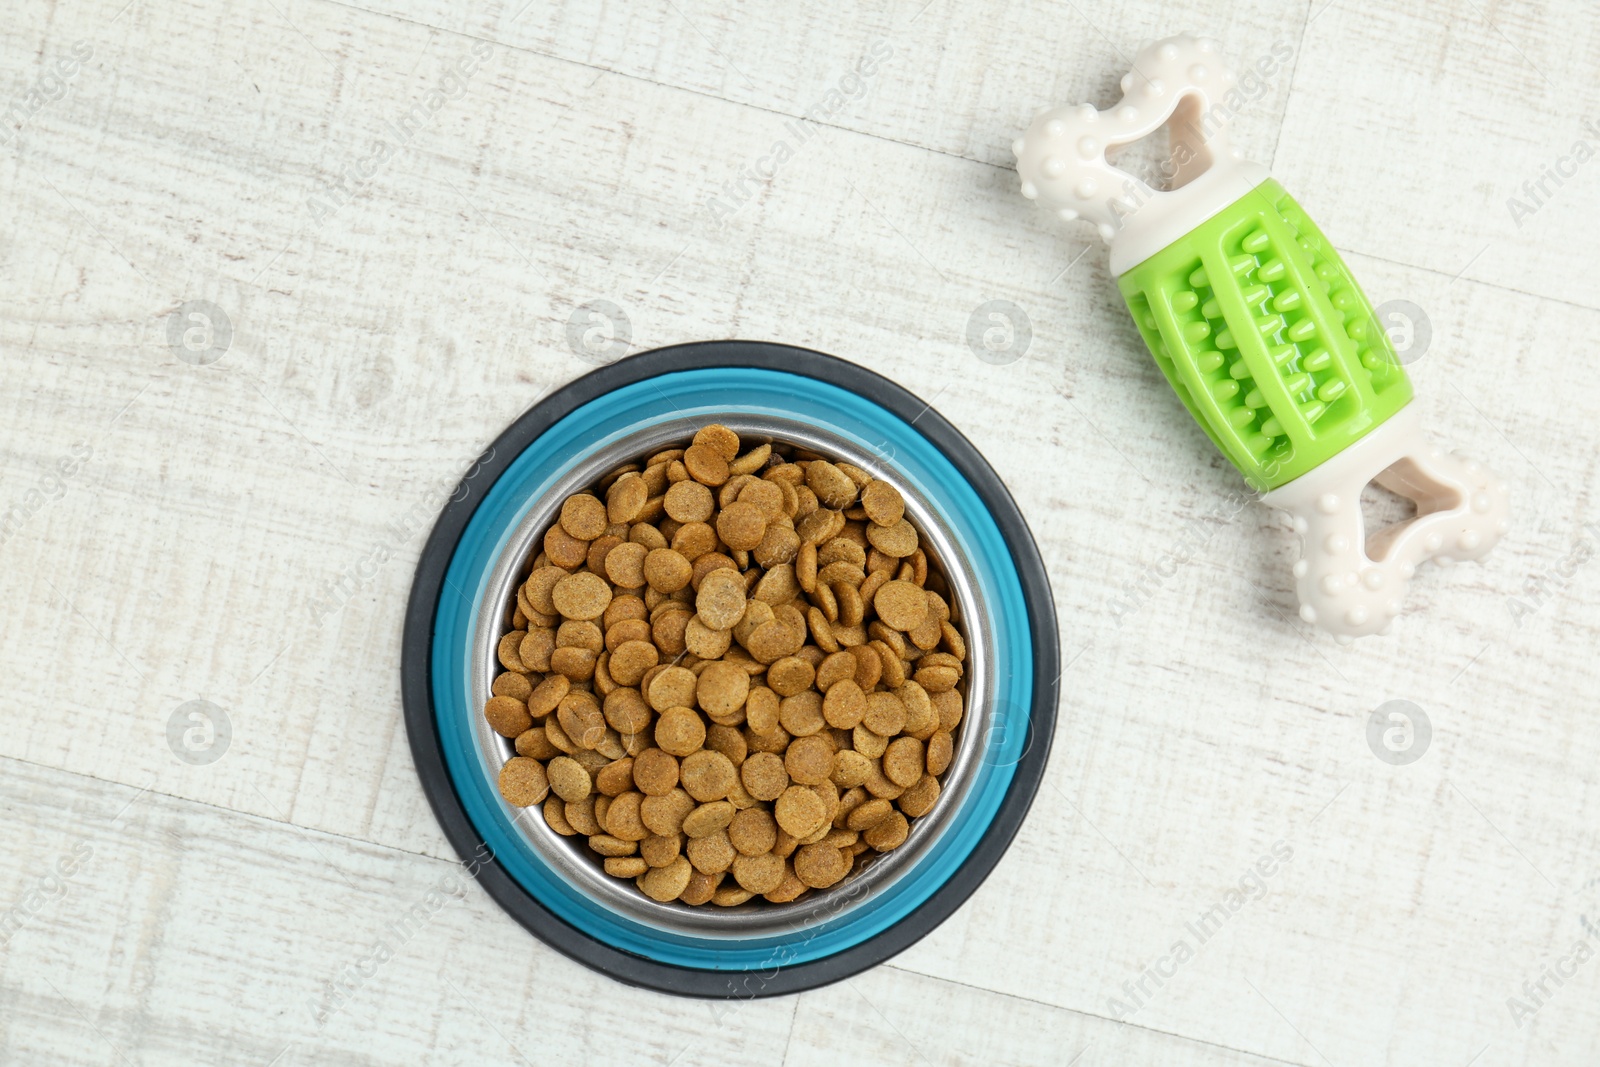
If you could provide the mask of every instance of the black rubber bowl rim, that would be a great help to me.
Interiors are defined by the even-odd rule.
[[[776,343],[727,340],[687,343],[641,353],[588,373],[535,404],[502,434],[446,503],[421,554],[408,603],[402,643],[401,682],[404,713],[413,758],[424,792],[448,841],[496,903],[535,936],[568,957],[624,983],[676,995],[724,999],[746,999],[795,993],[841,980],[895,956],[941,924],[975,891],[1005,852],[1032,803],[1046,764],[1056,716],[1060,668],[1057,624],[1049,582],[1034,539],[1004,484],[969,441],[924,401],[873,371],[816,351]],[[432,699],[431,661],[433,626],[444,578],[460,537],[482,499],[516,457],[552,425],[582,405],[624,385],[673,372],[713,366],[739,366],[775,370],[818,379],[872,400],[911,423],[957,467],[991,512],[1014,559],[1022,587],[1031,633],[1034,681],[1028,740],[1007,792],[984,837],[945,884],[907,917],[876,935],[830,957],[759,971],[701,970],[665,964],[614,948],[557,917],[526,892],[493,857],[484,858],[482,840],[466,815],[443,759]]]

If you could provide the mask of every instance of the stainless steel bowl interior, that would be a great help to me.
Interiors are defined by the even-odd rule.
[[[972,787],[982,756],[980,749],[993,701],[995,657],[989,611],[966,552],[922,491],[876,452],[808,424],[771,415],[728,415],[720,418],[748,443],[781,442],[849,462],[896,485],[904,495],[908,515],[951,588],[952,616],[960,621],[968,644],[965,715],[956,735],[955,756],[942,781],[942,794],[931,812],[913,821],[906,843],[888,853],[872,855],[841,883],[784,905],[757,899],[732,908],[656,902],[642,895],[631,881],[608,876],[581,836],[562,837],[547,826],[538,807],[506,810],[528,845],[578,891],[612,911],[649,926],[699,937],[741,939],[796,932],[842,916],[876,898],[916,863],[940,837]],[[508,629],[517,586],[522,581],[538,541],[569,494],[594,485],[614,468],[687,441],[701,423],[678,419],[648,427],[608,442],[579,462],[530,509],[495,564],[477,615],[473,651],[473,708],[482,708],[499,667],[496,652],[499,637]],[[511,741],[492,731],[481,714],[475,715],[475,741],[483,774],[493,783],[505,761],[515,754]]]

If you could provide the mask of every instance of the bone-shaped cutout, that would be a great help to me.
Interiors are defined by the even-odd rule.
[[[1262,496],[1264,502],[1291,512],[1295,529],[1302,539],[1301,555],[1294,568],[1302,618],[1332,633],[1341,644],[1363,635],[1388,632],[1392,619],[1403,612],[1406,589],[1419,564],[1430,560],[1441,564],[1478,559],[1491,550],[1509,528],[1509,491],[1507,483],[1481,463],[1432,447],[1421,429],[1414,407],[1410,404],[1354,444],[1297,479]],[[1417,515],[1368,535],[1360,503],[1361,489],[1372,481],[1417,503]]]

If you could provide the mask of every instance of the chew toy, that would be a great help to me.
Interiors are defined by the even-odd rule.
[[[1418,564],[1481,558],[1509,528],[1509,487],[1486,466],[1432,446],[1421,427],[1410,382],[1371,306],[1334,247],[1263,166],[1245,159],[1227,136],[1228,94],[1237,84],[1213,41],[1178,35],[1146,46],[1122,80],[1123,99],[1105,112],[1087,104],[1046,109],[1013,145],[1024,194],[1064,219],[1092,222],[1110,249],[1110,267],[1145,343],[1185,407],[1266,503],[1288,510],[1303,544],[1294,567],[1302,617],[1345,642],[1362,635],[1387,632]],[[1163,191],[1107,162],[1107,151],[1137,141],[1166,124],[1171,141]],[[1368,534],[1359,495],[1372,480],[1417,504],[1416,517]]]

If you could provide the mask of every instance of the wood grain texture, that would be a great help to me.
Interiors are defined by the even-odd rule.
[[[1600,322],[1594,161],[1517,228],[1501,203],[1596,112],[1596,20],[1577,2],[1390,11],[1367,3],[1094,5],[618,5],[299,0],[232,5],[60,2],[0,24],[8,100],[43,99],[0,151],[0,193],[13,210],[0,242],[0,515],[22,511],[2,543],[0,912],[26,900],[81,837],[94,856],[0,948],[0,1061],[98,1063],[465,1061],[603,1062],[607,1026],[649,1030],[640,1061],[797,1063],[1096,1063],[1590,1064],[1600,1037],[1591,1011],[1600,965],[1585,965],[1519,1028],[1506,1005],[1600,920],[1594,865],[1598,585],[1599,389],[1583,367]],[[710,337],[772,338],[845,356],[914,388],[975,442],[1014,493],[1048,562],[1069,669],[1047,780],[1017,843],[967,907],[894,964],[828,990],[748,1007],[721,1023],[704,1007],[622,989],[545,950],[467,886],[321,1029],[307,1001],[454,866],[415,780],[399,713],[397,644],[411,570],[444,494],[516,413],[591,367],[568,342],[569,316],[599,298],[627,315],[633,350]],[[1514,483],[1517,527],[1484,565],[1421,573],[1396,636],[1339,648],[1296,621],[1288,521],[1247,498],[1145,355],[1094,243],[1019,197],[1007,144],[1041,105],[1112,97],[1122,61],[1144,38],[1188,28],[1214,33],[1240,62],[1288,41],[1294,61],[1236,121],[1236,141],[1275,171],[1341,248],[1375,303],[1406,299],[1426,313],[1432,339],[1409,367],[1428,429],[1503,471]],[[1409,767],[1381,763],[1367,746],[1367,716],[1393,698],[1416,702],[1432,720],[1432,747]],[[220,761],[185,764],[167,746],[168,720],[194,698],[220,706],[233,734]],[[980,361],[966,339],[976,307],[1000,298],[1027,316],[1032,343],[1006,366]],[[220,307],[233,332],[225,355],[198,367],[168,343],[174,311],[191,300]],[[1194,954],[1173,968],[1173,945],[1280,841],[1293,852]],[[791,129],[880,38],[894,54],[801,142]],[[788,136],[794,156],[734,200],[725,188]],[[57,92],[51,73],[81,40],[93,50]]]

